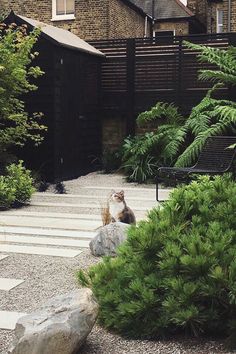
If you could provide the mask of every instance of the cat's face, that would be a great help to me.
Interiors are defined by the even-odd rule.
[[[110,197],[110,201],[120,203],[124,201],[124,192],[123,190],[119,192],[112,191]]]

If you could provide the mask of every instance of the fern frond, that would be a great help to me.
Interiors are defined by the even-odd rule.
[[[232,123],[230,124],[236,123],[236,105],[233,101],[231,105],[223,105],[219,106],[219,105],[215,107],[214,113],[217,115],[219,115],[220,119],[221,120],[225,122]]]
[[[235,85],[236,83],[236,49],[233,47],[228,48],[230,49],[225,50],[217,48],[213,48],[208,46],[204,46],[187,42],[185,41],[184,43],[188,48],[199,51],[198,56],[199,61],[203,62],[207,62],[211,64],[213,64],[219,67],[222,71],[226,73],[231,74],[235,77],[233,81]]]
[[[142,112],[138,117],[136,121],[139,126],[142,126],[148,123],[154,122],[159,119],[164,118],[166,119],[166,123],[171,124],[180,124],[184,119],[182,115],[178,112],[178,108],[172,103],[171,104],[162,102],[158,102],[157,104],[148,111]]]
[[[203,70],[199,71],[199,79],[203,81],[222,82],[226,83],[231,84],[236,80],[235,76],[232,74],[225,73],[219,70]]]
[[[191,145],[189,145],[185,151],[181,154],[176,162],[175,166],[178,167],[188,167],[194,164],[196,161],[205,143],[207,138],[212,136],[223,135],[226,131],[229,125],[229,122],[228,124],[222,121],[216,123],[212,125],[205,131],[200,133],[194,140]]]
[[[172,135],[172,139],[169,139],[169,141],[164,148],[162,153],[164,160],[165,164],[168,161],[172,161],[177,157],[181,147],[184,143],[186,138],[187,132],[187,130],[183,127],[181,128],[179,128],[172,131],[173,137]]]

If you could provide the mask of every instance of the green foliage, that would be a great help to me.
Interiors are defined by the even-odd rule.
[[[3,209],[8,208],[14,203],[15,199],[15,188],[9,183],[8,178],[7,178],[4,176],[0,176],[0,210]]]
[[[29,201],[35,189],[33,186],[33,179],[31,176],[31,172],[24,167],[23,165],[23,161],[21,161],[17,164],[12,164],[9,166],[7,168],[8,181],[11,188],[15,190],[15,201],[20,203],[24,203]]]
[[[205,46],[200,45],[187,42],[183,42],[187,47],[191,49],[199,51],[198,57],[199,61],[209,63],[217,66],[219,68],[216,70],[201,70],[200,72],[199,79],[204,81],[209,80],[215,82],[226,84],[236,85],[236,48],[231,46],[226,50]]]
[[[150,338],[175,333],[187,332],[194,335],[209,334],[231,335],[236,313],[236,221],[235,217],[236,203],[236,185],[229,176],[217,177],[213,180],[205,176],[189,185],[180,187],[173,192],[169,201],[165,202],[162,208],[153,209],[150,213],[147,221],[142,221],[136,226],[130,228],[127,241],[120,247],[117,258],[104,258],[103,262],[91,268],[87,274],[80,272],[77,278],[86,286],[91,286],[100,306],[99,320],[105,327],[127,336]]]
[[[104,173],[111,173],[119,169],[121,165],[121,153],[119,149],[114,151],[109,151],[107,148],[103,153],[101,161],[102,162],[102,166]]]
[[[0,177],[0,208],[6,208],[28,202],[30,199],[35,189],[33,185],[33,179],[31,176],[31,172],[23,166],[23,161],[21,161],[17,164],[12,164],[6,168],[6,175]]]
[[[145,173],[135,173],[143,170],[144,162],[148,159],[155,162],[155,165],[148,175],[153,178],[156,173],[156,167],[163,165],[168,166],[184,167],[193,165],[197,159],[207,138],[212,136],[228,134],[233,135],[236,133],[235,127],[236,119],[236,103],[228,100],[217,99],[213,97],[216,90],[225,85],[236,85],[236,48],[232,47],[226,50],[208,47],[185,42],[186,46],[198,52],[198,56],[199,60],[218,66],[218,70],[204,70],[200,72],[199,79],[212,81],[216,83],[198,105],[193,108],[189,116],[185,118],[179,114],[178,109],[172,104],[159,102],[148,111],[142,113],[138,116],[137,121],[138,125],[148,127],[152,122],[153,133],[148,133],[130,141],[132,146],[130,147],[126,139],[124,143],[124,152],[123,161],[124,165],[129,167],[124,170],[128,175],[130,180],[136,181],[137,175],[139,176],[139,182],[145,182]],[[157,123],[157,127],[153,128],[155,123]]]
[[[35,79],[43,74],[39,67],[31,65],[32,60],[39,54],[32,52],[34,44],[35,44],[39,35],[39,29],[27,34],[27,26],[17,27],[13,24],[8,27],[3,24],[0,27],[0,127],[0,154],[5,153],[12,146],[23,146],[26,140],[31,140],[38,144],[43,140],[39,132],[46,129],[44,126],[39,124],[39,120],[43,114],[35,112],[31,118],[25,110],[25,106],[21,96],[37,89],[35,84],[30,83],[31,78]]]
[[[178,112],[178,109],[172,104],[170,104],[159,102],[156,106],[152,107],[150,111],[143,112],[137,117],[137,122],[140,127],[151,123],[153,124],[157,120],[163,122],[152,132],[130,138],[125,138],[122,150],[123,152],[123,165],[125,173],[128,175],[128,180],[140,183],[147,181],[149,179],[154,177],[158,167],[166,164],[171,165],[175,160],[176,150],[179,145],[177,141],[183,143],[183,132],[179,130],[184,119]]]

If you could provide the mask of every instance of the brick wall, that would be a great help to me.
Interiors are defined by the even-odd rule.
[[[143,37],[145,33],[145,17],[136,12],[131,8],[127,6],[120,0],[109,0],[109,38],[122,38],[139,37]],[[148,35],[150,35],[150,23],[149,21],[148,30]]]
[[[183,21],[179,21],[173,22],[174,21],[168,22],[160,22],[155,24],[154,26],[154,30],[157,31],[171,31],[171,30],[175,31],[175,35],[188,35],[189,33],[189,25],[188,21],[184,20]]]
[[[216,32],[217,22],[217,10],[223,10],[224,14],[223,23],[224,23],[223,30],[224,32],[228,32],[228,0],[223,0],[222,2],[216,3],[210,3],[208,6],[207,19],[208,17],[207,23],[208,33],[214,33]],[[232,32],[236,32],[236,0],[232,0],[231,7],[231,30]]]
[[[127,6],[120,0],[75,0],[75,20],[57,21],[51,21],[52,15],[52,0],[0,0],[4,8],[13,9],[16,13],[66,29],[86,40],[97,39],[122,38],[131,37],[142,37],[144,34],[144,29],[145,19],[143,16]]]
[[[193,12],[200,21],[201,22],[206,25],[207,21],[207,8],[208,4],[207,0],[188,0],[187,3],[188,8]]]
[[[207,33],[216,33],[217,29],[217,9],[224,11],[224,20],[223,18],[224,24],[223,31],[228,33],[228,0],[224,0],[216,2],[209,2],[206,0],[188,0],[188,7],[190,8],[200,21],[207,25]],[[236,33],[236,0],[231,0],[231,31]]]

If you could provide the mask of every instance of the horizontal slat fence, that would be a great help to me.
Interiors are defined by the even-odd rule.
[[[216,66],[206,63],[200,63],[197,59],[197,52],[187,48],[184,41],[206,45],[213,48],[226,49],[230,45],[236,45],[236,33],[225,34],[201,35],[181,36],[172,38],[168,37],[161,38],[161,42],[152,38],[144,38],[90,41],[89,43],[104,53],[106,57],[102,64],[101,81],[102,107],[102,114],[106,116],[114,116],[123,115],[127,120],[127,133],[133,133],[135,128],[135,119],[138,113],[148,109],[158,101],[173,102],[178,105],[183,113],[186,114],[190,112],[191,108],[201,100],[212,85],[208,82],[198,81],[198,72],[202,69],[216,69]],[[230,98],[230,90],[226,87],[220,90],[218,94],[223,98]]]

